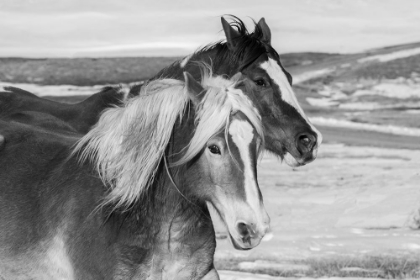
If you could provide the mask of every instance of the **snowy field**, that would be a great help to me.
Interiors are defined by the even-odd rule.
[[[348,146],[338,143],[328,143],[321,146],[316,161],[306,166],[293,169],[287,166],[271,155],[265,155],[259,165],[259,181],[267,210],[271,218],[271,231],[257,248],[249,251],[236,251],[229,242],[224,228],[215,216],[218,241],[216,256],[216,266],[221,269],[221,280],[252,279],[290,279],[265,275],[294,271],[294,279],[305,276],[311,265],[308,260],[327,260],[345,258],[356,260],[371,256],[390,256],[402,259],[416,257],[420,260],[420,230],[414,230],[420,225],[420,150],[411,150],[354,146]],[[414,136],[420,140],[420,128],[359,123],[327,117],[311,117],[315,125],[356,129]],[[103,86],[86,87],[68,86],[40,86],[33,84],[14,84],[0,83],[0,87],[7,86],[16,86],[43,96],[88,95],[99,91]],[[346,103],[351,98],[360,98],[365,96],[359,92],[350,97],[345,94],[340,96],[339,88],[329,89],[320,92],[319,99],[325,98],[332,102]],[[397,99],[402,102],[406,97],[411,101],[420,97],[416,87],[402,98]],[[409,82],[400,80],[388,82],[393,85],[413,87]],[[362,267],[348,267],[349,271]],[[379,88],[377,92],[383,92],[387,89]],[[412,116],[419,116],[415,109]],[[231,268],[242,272],[231,272]]]
[[[342,258],[357,259],[372,256],[391,256],[395,258],[420,258],[420,231],[413,229],[419,226],[420,194],[420,151],[396,149],[385,149],[361,147],[350,147],[339,144],[323,144],[320,150],[318,159],[310,165],[295,169],[291,169],[270,155],[264,157],[259,166],[259,181],[267,210],[271,218],[271,233],[256,249],[242,252],[233,250],[227,239],[222,239],[226,232],[219,223],[218,230],[219,241],[216,256],[221,264],[224,260],[234,262],[240,271],[286,271],[290,270],[305,271],[311,269],[305,260]],[[276,278],[242,278],[246,279],[278,279]],[[241,279],[230,276],[224,279]]]

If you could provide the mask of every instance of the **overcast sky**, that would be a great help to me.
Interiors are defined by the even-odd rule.
[[[233,14],[240,17],[251,27],[252,23],[249,16],[257,21],[263,16],[272,30],[273,45],[279,53],[309,51],[350,53],[383,46],[420,41],[420,0],[204,0],[161,0],[0,0],[0,56],[54,57],[101,56],[130,56],[134,55],[161,56],[186,55],[199,47],[223,38],[221,30],[220,15]]]

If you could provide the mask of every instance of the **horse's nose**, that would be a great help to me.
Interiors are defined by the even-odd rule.
[[[317,138],[314,132],[308,132],[299,133],[296,138],[297,142],[297,148],[300,153],[302,156],[306,156],[308,153],[312,153],[313,149],[315,146],[317,142]]]
[[[256,230],[256,226],[253,224],[248,224],[242,221],[238,222],[237,223],[237,228],[238,232],[242,239],[243,243],[251,243],[251,239],[256,237],[258,235]]]

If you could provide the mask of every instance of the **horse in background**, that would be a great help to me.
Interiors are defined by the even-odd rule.
[[[0,134],[6,136],[7,144],[0,152],[0,264],[1,277],[10,279],[220,279],[212,263],[216,244],[214,229],[209,213],[209,207],[215,208],[227,226],[232,242],[237,249],[249,249],[258,245],[269,226],[269,218],[264,208],[257,180],[256,167],[257,158],[264,145],[264,138],[260,115],[241,88],[255,88],[252,82],[238,74],[229,80],[206,73],[200,85],[186,72],[183,81],[171,79],[154,80],[143,86],[138,96],[128,99],[121,105],[104,111],[96,125],[85,135],[22,123],[6,117],[0,120]]]
[[[252,91],[244,91],[249,99],[254,103],[262,118],[266,143],[265,148],[271,152],[281,157],[289,166],[301,166],[309,163],[316,158],[318,146],[322,143],[322,135],[311,123],[298,103],[292,88],[292,76],[285,70],[280,61],[280,57],[271,44],[271,31],[264,18],[257,23],[253,32],[249,32],[244,24],[239,18],[231,16],[231,24],[225,18],[221,18],[223,29],[226,36],[226,41],[208,45],[192,54],[160,71],[154,78],[172,78],[183,80],[183,71],[191,73],[197,81],[201,73],[196,62],[204,62],[211,65],[213,72],[217,75],[225,75],[232,77],[239,72],[256,84],[257,89]],[[83,127],[89,127],[96,122],[95,114],[100,114],[99,110],[85,110],[93,112],[92,117],[81,117],[76,121],[83,123]],[[81,108],[88,108],[96,103],[88,103],[87,106],[81,105],[68,109],[75,115],[84,114]],[[130,94],[134,96],[138,94],[141,85],[132,88]],[[31,106],[36,108],[38,103],[43,101],[39,99]],[[63,110],[63,115],[67,115],[69,111]],[[47,107],[43,105],[42,110],[48,111]],[[110,100],[109,106],[112,106],[114,101]],[[50,109],[55,110],[54,106]]]
[[[6,116],[11,116],[17,121],[31,123],[34,115],[40,116],[37,112],[48,114],[48,117],[54,117],[59,121],[65,122],[68,126],[68,129],[76,133],[86,134],[90,129],[98,120],[102,111],[111,107],[120,105],[125,98],[126,94],[116,87],[105,87],[98,93],[94,94],[83,101],[76,104],[66,104],[41,98],[30,92],[14,87],[5,87],[4,91],[0,92],[0,117]]]

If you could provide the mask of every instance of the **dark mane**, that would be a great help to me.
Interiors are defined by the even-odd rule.
[[[235,65],[238,67],[238,71],[241,71],[263,54],[269,53],[278,56],[277,52],[269,45],[263,42],[263,32],[259,25],[253,20],[254,24],[254,32],[250,33],[247,29],[243,21],[237,17],[230,15],[231,21],[230,25],[238,31],[239,35],[234,38],[236,48],[233,52],[228,50],[228,46],[225,40],[208,45],[195,53],[200,54],[204,52],[212,51],[216,51],[216,57],[213,61],[215,65],[219,65],[228,61],[230,65]]]
[[[239,32],[239,36],[235,37],[234,39],[236,47],[234,51],[229,50],[227,42],[224,40],[210,44],[194,52],[191,56],[190,61],[203,61],[209,64],[216,72],[220,65],[230,65],[237,72],[241,71],[256,60],[259,57],[264,54],[269,54],[278,58],[277,52],[268,44],[263,41],[263,32],[259,25],[254,21],[254,30],[251,34],[247,29],[243,21],[236,17],[237,16],[230,15],[231,21],[230,25]],[[169,77],[177,78],[178,72],[182,74],[180,63],[182,60],[176,62],[161,70],[155,77]]]

